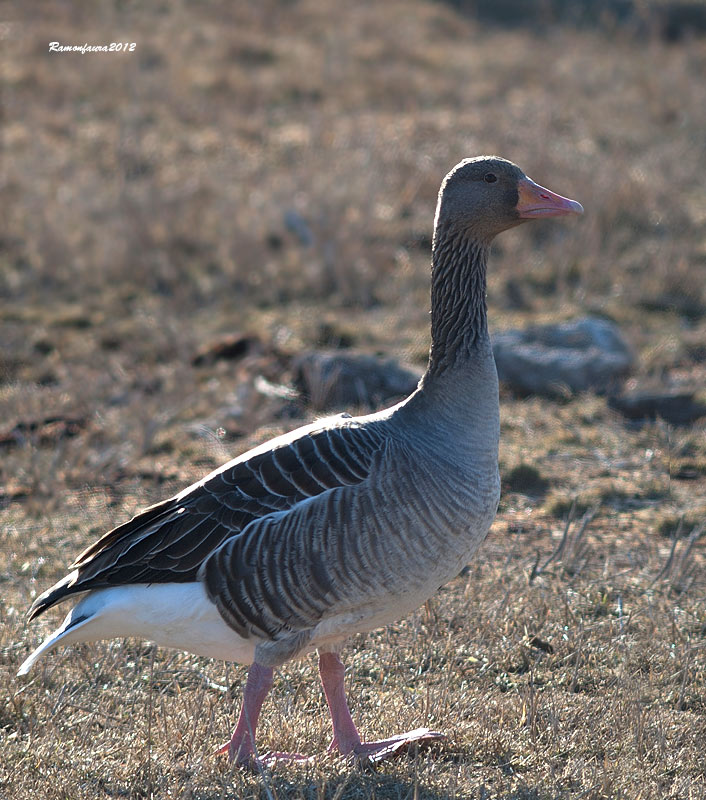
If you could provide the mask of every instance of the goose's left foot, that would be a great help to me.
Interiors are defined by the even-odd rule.
[[[351,755],[370,762],[378,762],[402,752],[414,745],[421,746],[445,738],[445,734],[425,728],[421,728],[383,740],[370,742],[361,741],[359,734],[350,714],[345,695],[344,684],[344,675],[345,669],[337,654],[329,652],[322,652],[319,657],[319,672],[330,711],[334,730],[334,740],[329,748],[329,752],[336,750],[345,755]]]
[[[376,763],[403,753],[413,747],[423,747],[429,744],[446,738],[445,734],[425,728],[420,728],[402,734],[396,735],[384,740],[368,742],[361,742],[352,745],[351,749],[344,751],[335,740],[330,749],[337,749],[365,761]]]

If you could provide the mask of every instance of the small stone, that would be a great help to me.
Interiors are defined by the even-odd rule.
[[[330,410],[360,406],[375,408],[393,400],[402,398],[414,391],[422,374],[421,370],[401,366],[393,359],[381,359],[369,354],[343,353],[336,351],[311,351],[296,357],[292,365],[292,377],[294,385],[309,405],[318,411]]]
[[[638,420],[652,420],[660,418],[674,425],[687,425],[706,415],[706,405],[695,398],[695,393],[684,389],[664,390],[642,390],[638,389],[620,394],[612,395],[607,399],[609,407],[620,412],[629,419]]]
[[[511,388],[521,393],[558,396],[585,391],[605,392],[633,366],[633,356],[616,325],[606,320],[589,317],[570,322],[502,332],[493,337],[493,350],[500,380]]]

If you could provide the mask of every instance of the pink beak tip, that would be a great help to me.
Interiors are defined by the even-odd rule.
[[[576,214],[578,215],[584,212],[583,206],[579,202],[557,194],[535,183],[529,179],[524,179],[520,185],[520,198],[517,209],[521,218],[533,218],[545,216],[560,216]]]

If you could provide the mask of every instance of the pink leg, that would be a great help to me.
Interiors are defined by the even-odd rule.
[[[419,729],[384,740],[372,742],[362,742],[349,710],[345,695],[344,682],[345,667],[336,653],[322,652],[319,657],[319,672],[332,719],[334,738],[329,750],[337,749],[344,755],[352,754],[366,758],[372,761],[379,761],[401,751],[415,743],[420,744],[444,738],[444,734],[424,728]]]
[[[272,685],[273,675],[273,669],[254,662],[248,673],[248,677],[244,691],[242,705],[238,720],[230,741],[218,750],[216,754],[223,754],[227,752],[230,760],[240,764],[249,764],[254,757],[255,751],[255,734],[262,705]]]
[[[319,656],[319,671],[333,725],[334,737],[329,750],[337,749],[344,754],[352,753],[361,746],[361,739],[351,716],[345,694],[344,681],[345,667],[336,653],[322,652]]]
[[[243,697],[243,701],[238,720],[230,741],[216,751],[216,755],[228,753],[230,761],[243,766],[253,766],[257,764],[271,766],[278,761],[292,760],[303,761],[308,759],[298,754],[275,752],[266,754],[256,760],[255,734],[262,705],[272,685],[273,679],[273,668],[263,666],[255,661],[249,671]]]

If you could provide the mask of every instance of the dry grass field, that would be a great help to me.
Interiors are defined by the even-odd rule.
[[[333,756],[256,775],[245,773],[210,755],[231,732],[245,670],[130,640],[67,648],[49,656],[25,680],[14,677],[18,666],[66,609],[27,626],[24,613],[36,594],[61,576],[77,552],[100,533],[259,441],[309,420],[315,412],[286,392],[291,357],[305,348],[347,346],[423,365],[427,348],[429,247],[436,191],[445,172],[462,157],[494,151],[519,163],[534,180],[581,201],[587,212],[579,221],[527,225],[500,237],[491,256],[489,305],[492,330],[592,314],[615,320],[636,352],[635,383],[704,391],[706,382],[706,40],[691,35],[672,43],[639,26],[493,25],[442,1],[394,0],[384,3],[305,0],[133,2],[0,3],[3,156],[0,173],[0,797],[5,799],[218,798],[560,800],[706,798],[706,535],[706,424],[633,423],[607,408],[605,397],[523,398],[501,390],[503,500],[488,540],[468,569],[409,619],[351,642],[345,654],[353,717],[371,737],[429,724],[450,734],[445,743],[367,772]],[[263,711],[259,748],[324,752],[330,726],[313,656],[280,669]],[[239,360],[195,359],[197,353],[234,333],[256,334],[261,343]],[[52,40],[65,44],[136,42],[134,53],[48,53]]]

